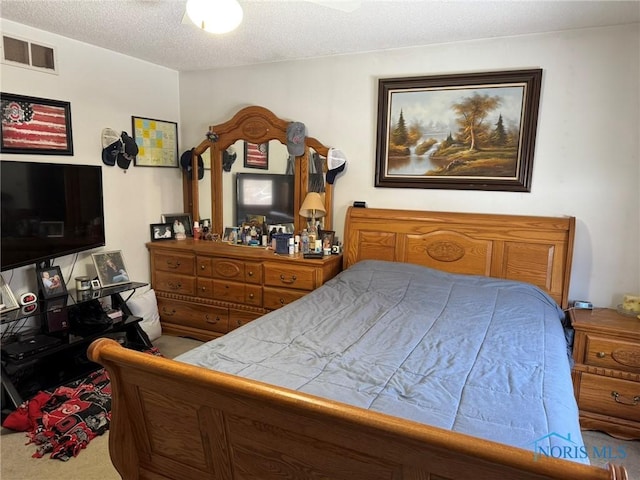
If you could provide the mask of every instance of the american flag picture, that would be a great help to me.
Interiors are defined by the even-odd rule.
[[[251,168],[268,169],[268,143],[256,144],[248,142],[245,142],[245,150],[244,167]]]
[[[71,132],[70,103],[1,93],[1,106],[2,121],[1,126],[1,152],[6,153],[31,153],[69,155],[73,155],[73,148]]]

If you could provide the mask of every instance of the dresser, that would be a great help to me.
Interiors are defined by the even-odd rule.
[[[575,332],[573,354],[575,363],[572,373],[575,393],[580,411],[580,421],[583,428],[603,431],[615,437],[623,439],[640,439],[640,318],[620,315],[613,309],[600,308],[592,310],[570,310],[570,316]]]
[[[156,293],[163,333],[187,336],[206,341],[220,336],[246,323],[292,302],[314,290],[339,273],[342,267],[342,255],[332,255],[317,259],[304,259],[302,254],[287,255],[279,254],[261,247],[240,246],[189,238],[185,240],[161,241],[146,243],[150,253],[151,283]]]

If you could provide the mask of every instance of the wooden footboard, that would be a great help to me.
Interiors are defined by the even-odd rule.
[[[262,480],[313,479],[367,480],[372,479],[414,480],[479,479],[627,479],[625,468],[609,465],[608,470],[553,458],[535,457],[532,452],[413,422],[246,379],[123,348],[112,339],[98,339],[89,347],[89,358],[104,365],[110,374],[113,392],[110,452],[113,463],[123,479],[181,480],[192,479],[258,479]]]

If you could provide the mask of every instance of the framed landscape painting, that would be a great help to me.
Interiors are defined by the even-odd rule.
[[[379,79],[375,187],[462,189],[516,191],[530,192],[542,73],[541,69],[384,79]]]

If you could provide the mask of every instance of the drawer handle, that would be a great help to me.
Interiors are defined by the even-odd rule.
[[[177,283],[169,282],[168,284],[171,289],[174,290],[178,290],[182,288],[182,287],[181,283]]]
[[[210,324],[215,324],[219,322],[220,320],[220,319],[217,315],[215,319],[211,319],[207,313],[206,317],[206,322]]]
[[[175,261],[168,260],[167,262],[167,266],[170,268],[176,269],[180,267],[181,263],[179,260]]]
[[[279,301],[281,305],[285,305],[285,299],[281,298],[280,297]]]
[[[249,271],[248,274],[249,277],[251,277],[255,274],[251,271]]]
[[[163,314],[166,316],[172,316],[176,313],[175,309],[173,309],[170,311],[165,308],[167,307],[163,307]]]
[[[206,265],[205,264],[201,264],[201,270],[205,270],[206,269]]]
[[[627,401],[626,402],[619,393],[615,391],[611,391],[611,395],[617,403],[630,406],[637,406],[640,402],[640,394],[639,396],[635,396],[633,397],[631,402]]]
[[[252,293],[250,293],[249,296],[250,299],[253,299],[254,298],[254,294]]]
[[[287,284],[292,284],[296,281],[297,277],[294,275],[292,275],[290,279],[286,279],[285,275],[281,273],[280,278],[281,282]]]
[[[203,286],[201,287],[201,291],[205,292],[207,289],[207,287]]]
[[[597,352],[596,355],[597,358],[604,358],[606,355],[606,353],[601,351],[599,352]]]

